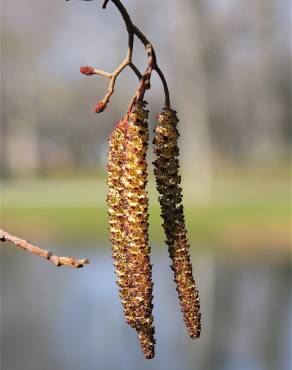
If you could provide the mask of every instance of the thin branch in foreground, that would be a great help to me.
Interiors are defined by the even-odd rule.
[[[60,257],[55,255],[50,251],[45,250],[34,245],[27,241],[10,234],[4,230],[0,229],[0,242],[9,242],[31,253],[48,260],[52,263],[57,266],[65,266],[63,265],[70,266],[76,268],[82,268],[85,264],[89,264],[89,259],[81,259],[79,260],[72,257]]]

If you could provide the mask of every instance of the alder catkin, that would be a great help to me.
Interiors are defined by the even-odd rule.
[[[147,170],[146,153],[148,144],[148,130],[147,119],[148,111],[144,110],[145,103],[135,105],[133,111],[130,115],[128,122],[122,121],[118,123],[111,136],[109,142],[108,167],[108,180],[109,190],[107,200],[109,207],[110,229],[113,246],[113,255],[121,298],[127,323],[137,331],[143,352],[146,358],[153,358],[155,343],[152,310],[152,294],[153,286],[151,274],[152,268],[150,261],[150,248],[148,244],[148,198],[146,189],[147,179]]]
[[[119,121],[116,125],[109,138],[108,164],[107,165],[108,177],[107,181],[108,187],[107,201],[109,208],[108,212],[109,218],[109,227],[112,244],[112,254],[117,277],[117,282],[120,287],[126,274],[126,247],[127,249],[124,226],[124,220],[125,216],[124,211],[126,204],[124,197],[124,190],[121,182],[121,178],[123,169],[126,140],[126,130],[128,123],[125,121]],[[120,289],[120,294],[124,293],[122,286]]]
[[[179,152],[177,142],[179,135],[177,128],[178,119],[175,111],[169,109],[165,109],[158,117],[158,123],[155,128],[154,149],[156,156],[154,163],[155,168],[154,170],[158,192],[160,193],[159,201],[161,206],[161,215],[164,221],[163,226],[166,236],[166,242],[172,262],[171,268],[174,272],[174,277],[186,326],[189,333],[192,338],[199,338],[201,329],[201,320],[199,295],[192,274],[192,266],[189,253],[189,245],[187,239],[182,201],[182,190],[180,186],[181,178],[179,174],[179,162],[178,158]]]

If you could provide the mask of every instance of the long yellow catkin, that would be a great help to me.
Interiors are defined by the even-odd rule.
[[[187,239],[182,201],[182,190],[180,186],[181,178],[179,174],[179,159],[178,161],[179,149],[177,143],[179,135],[177,128],[178,119],[175,111],[169,109],[165,109],[158,117],[158,123],[155,128],[154,149],[156,156],[154,163],[155,168],[154,171],[156,179],[157,188],[160,194],[161,215],[164,221],[163,227],[165,231],[167,243],[172,264],[171,268],[174,272],[174,276],[180,301],[185,323],[188,331],[192,338],[199,338],[201,329],[201,320],[199,295],[192,274],[192,266],[189,253],[189,245]]]
[[[117,278],[117,282],[120,288],[120,294],[127,323],[137,331],[143,352],[146,358],[153,358],[155,343],[152,310],[152,295],[153,285],[151,275],[152,267],[150,261],[150,249],[148,243],[148,200],[146,188],[147,180],[147,169],[146,156],[148,137],[147,112],[144,108],[144,104],[136,104],[128,122],[122,121],[118,123],[111,136],[109,142],[108,167],[108,180],[109,190],[107,200],[109,207],[110,229],[113,246],[113,255]]]

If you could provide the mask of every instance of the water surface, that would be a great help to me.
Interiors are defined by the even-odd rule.
[[[155,360],[144,360],[135,331],[125,324],[115,279],[110,250],[105,248],[94,254],[94,248],[79,247],[75,254],[91,257],[91,264],[82,270],[58,268],[14,248],[5,248],[2,252],[1,300],[2,370],[155,370],[290,370],[290,325],[291,321],[290,290],[290,268],[289,263],[264,260],[233,260],[216,256],[207,252],[192,256],[196,279],[201,293],[202,319],[202,335],[199,341],[189,339],[184,326],[166,250],[153,256],[154,302],[154,313],[157,343]],[[69,249],[64,249],[62,253],[67,254]]]

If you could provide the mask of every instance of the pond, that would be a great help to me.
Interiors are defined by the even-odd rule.
[[[154,288],[154,313],[157,343],[155,360],[145,360],[140,350],[136,332],[125,323],[115,280],[110,248],[100,248],[95,254],[93,248],[79,247],[69,253],[91,257],[91,264],[80,270],[60,268],[13,248],[2,249],[1,297],[2,370],[11,370],[167,370],[289,370],[291,366],[290,357],[291,336],[290,332],[291,322],[290,279],[291,273],[290,262],[266,259],[235,259],[223,257],[208,252],[192,253],[192,260],[201,297],[202,333],[200,340],[191,340],[185,331],[166,249],[156,253],[152,257]],[[64,248],[63,253],[68,254],[68,248]]]

